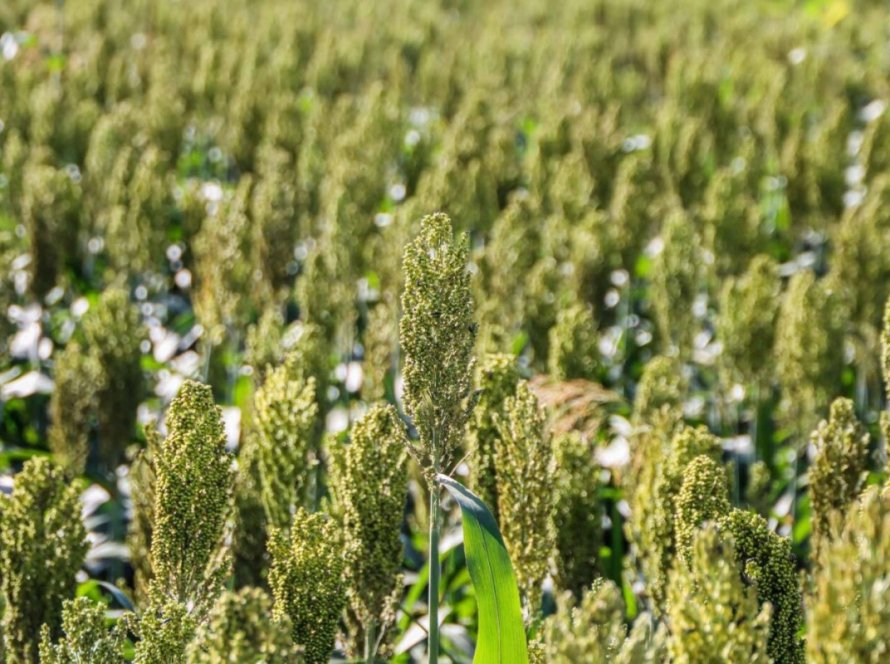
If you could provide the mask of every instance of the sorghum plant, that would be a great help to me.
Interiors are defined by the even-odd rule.
[[[405,428],[392,406],[375,405],[351,430],[349,445],[331,448],[332,466],[331,480],[345,540],[346,573],[350,617],[356,624],[350,628],[350,649],[354,656],[361,656],[364,661],[374,663],[379,652],[387,652],[389,631],[395,619],[395,608],[400,600],[402,549],[400,534],[407,487]]]
[[[486,354],[478,365],[477,378],[479,398],[469,423],[468,432],[470,455],[471,485],[474,491],[489,508],[496,520],[499,521],[497,477],[495,461],[498,450],[503,444],[497,424],[497,418],[504,416],[504,405],[507,398],[514,396],[519,379],[519,372],[515,356],[504,354]]]
[[[342,555],[342,544],[338,527],[322,514],[308,514],[301,507],[294,516],[289,533],[273,528],[270,533],[269,548],[271,559],[268,581],[274,598],[273,616],[277,620],[290,619],[293,643],[303,647],[306,664],[323,664],[329,660],[341,614],[346,605],[347,597],[344,575],[345,561]]]
[[[65,601],[62,610],[62,636],[56,644],[52,642],[49,626],[45,624],[41,632],[40,661],[44,664],[80,664],[86,662],[93,664],[125,664],[124,649],[126,641],[126,625],[124,621],[118,621],[110,630],[107,625],[106,607],[85,597]]]
[[[400,325],[400,339],[404,360],[404,406],[418,431],[419,444],[409,444],[408,449],[421,465],[430,487],[430,511],[429,654],[430,664],[436,664],[438,656],[438,614],[440,490],[435,479],[436,474],[448,471],[461,442],[470,413],[471,384],[473,373],[473,352],[476,329],[467,268],[468,242],[466,235],[455,244],[450,220],[445,214],[438,213],[423,218],[419,236],[407,245],[404,255],[405,289],[402,296],[403,315]]]
[[[720,661],[743,661],[755,664],[765,664],[772,661],[767,654],[767,640],[769,635],[771,607],[768,603],[760,605],[755,590],[741,579],[736,562],[737,555],[731,535],[722,533],[712,525],[697,532],[691,545],[692,553],[688,565],[680,559],[672,574],[668,590],[668,617],[670,626],[669,649],[671,661],[680,664],[703,664]]]
[[[76,586],[75,575],[83,563],[88,549],[85,529],[81,521],[78,491],[75,486],[69,485],[62,469],[47,459],[38,457],[28,461],[17,476],[12,494],[0,497],[0,592],[6,607],[2,630],[6,660],[10,664],[36,664],[42,627],[46,625],[50,639],[59,636],[62,625],[62,602],[73,597]]]
[[[196,638],[188,645],[188,663],[193,664],[222,664],[233,661],[248,664],[293,664],[301,660],[291,639],[291,628],[288,616],[282,616],[272,619],[273,608],[271,599],[265,591],[257,588],[244,588],[238,592],[226,591],[220,596],[208,615],[206,623],[197,629]]]
[[[550,558],[556,541],[554,521],[554,497],[551,479],[555,470],[550,440],[538,402],[526,381],[519,381],[515,395],[504,400],[504,415],[495,418],[501,440],[495,452],[495,463],[501,531],[515,569],[527,621],[534,623],[541,608],[542,584],[548,572]]]
[[[831,404],[829,420],[823,420],[813,434],[811,441],[816,449],[816,455],[809,470],[809,482],[812,517],[813,550],[816,563],[820,561],[820,550],[832,536],[832,523],[846,511],[847,507],[859,494],[869,466],[869,434],[856,418],[853,402],[848,399],[837,399]]]

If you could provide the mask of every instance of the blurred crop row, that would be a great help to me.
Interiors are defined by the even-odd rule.
[[[45,622],[44,661],[73,662],[90,643],[94,662],[143,661],[293,661],[293,637],[309,662],[341,657],[420,662],[427,637],[427,437],[447,436],[453,473],[481,496],[497,519],[516,571],[533,656],[544,662],[883,661],[890,649],[890,554],[883,536],[890,513],[885,491],[890,342],[884,318],[890,278],[890,10],[878,0],[595,0],[302,2],[233,0],[5,0],[0,7],[0,484],[1,662],[36,662]],[[478,621],[455,509],[443,502],[441,652],[453,662],[470,662]],[[403,258],[426,214],[442,210],[468,242],[446,285]],[[428,332],[399,339],[407,319]],[[461,338],[468,356],[439,352]],[[157,528],[180,554],[160,550]]]

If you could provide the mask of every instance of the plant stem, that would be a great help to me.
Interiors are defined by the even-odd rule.
[[[429,565],[430,569],[429,578],[428,611],[429,626],[428,651],[428,664],[437,664],[439,648],[439,636],[438,613],[440,569],[439,550],[439,514],[440,508],[439,487],[434,485],[430,491],[430,527],[429,550]]]
[[[365,633],[364,657],[367,664],[374,664],[376,660],[376,626],[373,622],[367,628]]]

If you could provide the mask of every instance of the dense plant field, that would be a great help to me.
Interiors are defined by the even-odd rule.
[[[334,0],[2,0],[0,21],[0,663],[434,662],[545,663],[887,662],[890,657],[890,503],[886,455],[890,416],[890,9],[879,0],[488,0]]]

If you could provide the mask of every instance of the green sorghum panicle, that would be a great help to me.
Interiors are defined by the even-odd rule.
[[[582,590],[593,582],[599,567],[599,551],[603,541],[602,523],[603,509],[598,495],[601,483],[599,466],[595,463],[593,443],[577,432],[570,432],[553,437],[553,450],[556,472],[554,480],[556,537],[556,585],[563,590],[569,590],[580,598]]]
[[[351,650],[357,657],[363,652],[365,636],[386,645],[386,634],[395,618],[393,599],[398,603],[401,586],[399,572],[404,554],[400,535],[407,492],[407,457],[404,427],[392,405],[375,405],[352,428],[349,445],[332,447],[331,481],[345,541],[346,575],[350,610],[358,622],[357,629],[350,630]]]
[[[551,482],[553,471],[553,454],[542,411],[527,382],[522,381],[518,384],[515,397],[507,397],[504,403],[504,415],[495,418],[502,444],[495,450],[495,461],[501,530],[514,567],[527,618],[532,621],[540,609],[543,582],[549,570],[549,562],[555,542],[554,511],[554,497]]]
[[[221,582],[225,572],[223,535],[230,510],[231,488],[233,476],[231,454],[224,449],[226,440],[220,408],[214,404],[210,387],[188,380],[183,385],[169,407],[166,420],[168,432],[166,440],[159,446],[153,459],[156,475],[155,485],[154,526],[151,545],[151,554],[154,577],[152,590],[160,595],[188,605],[200,605],[205,611],[221,590]]]
[[[733,534],[739,563],[745,575],[754,585],[760,602],[773,604],[768,645],[768,654],[776,664],[803,664],[803,643],[799,635],[803,622],[801,594],[790,541],[770,530],[766,520],[754,513],[735,508],[718,524]]]
[[[405,288],[402,297],[403,314],[400,325],[400,338],[404,361],[404,406],[419,432],[420,448],[412,448],[427,473],[447,469],[461,443],[470,411],[473,369],[473,353],[476,331],[470,287],[470,275],[467,269],[468,241],[466,235],[454,242],[451,222],[446,214],[437,213],[423,218],[419,235],[406,246],[404,257]]]
[[[739,382],[748,387],[756,387],[771,375],[773,357],[772,352],[776,331],[776,322],[778,314],[780,282],[777,263],[769,256],[756,256],[751,262],[746,272],[739,277],[728,279],[721,292],[719,313],[716,323],[716,332],[723,345],[721,361],[727,382]]]
[[[0,589],[6,609],[2,629],[7,664],[36,664],[41,629],[44,624],[48,626],[50,639],[60,635],[63,601],[73,597],[77,584],[75,576],[84,561],[88,548],[77,489],[69,484],[62,469],[46,458],[37,457],[28,461],[16,476],[12,495],[0,497]]]
[[[582,379],[594,380],[597,373],[599,352],[596,323],[590,306],[579,303],[558,310],[555,326],[550,330],[548,363],[550,375],[559,380]]]
[[[890,393],[890,298],[888,298],[885,308],[883,328],[881,335],[881,363],[886,395]],[[886,411],[881,413],[880,420],[881,430],[885,446],[890,445],[890,412]]]
[[[310,456],[318,409],[315,399],[315,381],[313,377],[306,378],[297,354],[291,353],[282,365],[269,372],[265,382],[256,392],[254,400],[254,417],[256,428],[257,459],[263,504],[269,523],[279,528],[286,527],[294,510],[305,503],[311,469]]]
[[[770,624],[770,604],[759,604],[756,592],[742,580],[736,561],[735,545],[731,536],[712,526],[697,531],[691,544],[691,555],[687,562],[680,559],[672,572],[668,593],[668,614],[671,630],[669,645],[671,661],[680,664],[709,664],[713,662],[749,662],[753,664],[767,664],[772,661],[767,654],[767,642]]]
[[[803,434],[814,426],[829,401],[839,390],[844,358],[842,329],[836,299],[815,276],[810,270],[794,274],[790,281],[779,313],[775,353],[776,372],[783,394],[783,413],[787,421],[797,427],[799,433]]]
[[[386,399],[387,381],[394,370],[396,353],[398,342],[398,308],[396,296],[385,296],[370,310],[362,341],[364,353],[363,372],[364,378],[362,392],[363,397],[370,401]]]
[[[823,547],[814,577],[814,590],[807,603],[807,661],[816,664],[838,664],[845,662],[876,664],[886,661],[890,651],[890,604],[887,593],[887,580],[890,576],[890,503],[890,491],[885,487],[869,487],[859,500],[850,505],[844,517],[845,524],[842,531]]]
[[[688,383],[684,375],[682,363],[675,358],[663,356],[657,356],[646,364],[637,386],[633,407],[633,414],[636,421],[642,423],[650,423],[651,418],[665,407],[676,413],[678,418],[682,417],[682,401],[687,391]]]
[[[154,575],[151,557],[151,550],[155,516],[156,458],[163,440],[155,428],[149,426],[146,430],[146,445],[135,457],[130,466],[128,476],[132,506],[132,517],[128,525],[127,543],[129,551],[130,564],[133,568],[133,584],[134,596],[137,606],[144,607],[149,603],[150,584]]]
[[[103,464],[112,471],[123,461],[125,448],[134,438],[137,409],[144,393],[140,345],[145,335],[138,309],[131,304],[127,290],[119,287],[110,287],[103,292],[96,307],[85,314],[83,326],[89,352],[95,363],[100,377],[96,387],[96,404],[100,454]]]
[[[198,628],[194,640],[189,644],[187,657],[189,664],[224,664],[232,661],[241,664],[293,664],[299,660],[296,648],[291,639],[291,628],[289,619],[284,615],[272,620],[273,607],[271,597],[261,588],[244,588],[237,592],[227,590],[218,599],[208,616],[206,623]]]
[[[99,381],[99,371],[93,358],[86,354],[82,346],[76,342],[72,342],[55,356],[54,387],[50,402],[50,414],[51,424],[48,435],[50,448],[57,460],[77,475],[84,471],[90,450],[90,444],[94,429],[96,394],[96,386]]]
[[[546,619],[542,628],[545,656],[544,661],[548,664],[573,664],[581,662],[597,664],[614,663],[627,635],[627,627],[624,621],[624,607],[620,592],[613,582],[599,579],[586,589],[579,602],[569,591],[557,597],[557,612]]]
[[[133,615],[129,613],[129,628],[139,639],[135,646],[133,664],[187,664],[187,646],[194,637],[197,622],[185,605],[174,600],[160,600],[147,608],[139,617],[138,622]]]
[[[647,580],[649,592],[653,602],[653,610],[660,610],[665,605],[668,577],[676,551],[677,533],[675,520],[676,504],[682,488],[684,474],[688,465],[701,455],[717,460],[721,453],[720,441],[704,428],[684,427],[673,436],[668,453],[655,472],[651,499],[647,502],[639,505],[640,512],[632,517],[643,524],[640,530],[640,555],[644,574]]]
[[[123,664],[127,661],[123,655],[127,637],[124,621],[118,620],[111,628],[107,624],[105,604],[98,603],[86,597],[80,597],[73,600],[66,600],[63,605],[62,614],[62,636],[56,644],[52,642],[49,628],[45,625],[41,631],[40,660],[42,664]]]
[[[676,509],[675,522],[678,540],[677,552],[680,560],[689,566],[693,558],[695,532],[705,523],[712,522],[732,536],[735,545],[738,572],[756,589],[758,600],[761,604],[768,602],[772,605],[768,646],[768,654],[776,664],[803,664],[802,642],[798,635],[802,622],[801,595],[789,540],[781,537],[769,529],[767,522],[757,514],[729,506],[726,472],[713,458],[700,456],[686,467]]]
[[[63,170],[44,165],[28,165],[23,176],[21,212],[28,239],[31,258],[30,265],[30,288],[35,297],[43,297],[57,284],[64,271],[73,261],[76,256],[80,223],[81,193],[79,185]]]
[[[692,566],[695,553],[693,543],[697,533],[702,524],[708,521],[716,520],[728,514],[731,508],[728,492],[728,481],[726,469],[712,457],[701,455],[690,462],[684,471],[682,485],[676,499],[675,508],[675,523],[677,558],[688,566]]]
[[[693,303],[698,293],[700,275],[699,268],[702,262],[698,249],[699,245],[698,238],[693,225],[681,210],[672,211],[664,223],[662,251],[653,259],[652,272],[652,290],[651,299],[663,349],[684,357],[691,355],[694,332]]]
[[[303,647],[307,664],[324,664],[329,660],[341,614],[346,604],[346,586],[344,576],[345,561],[343,555],[341,534],[337,526],[321,514],[309,514],[300,508],[294,516],[289,535],[278,528],[270,531],[269,549],[272,560],[268,580],[274,599],[273,616],[277,619],[290,618],[294,643]]]
[[[858,496],[868,470],[870,438],[864,426],[857,420],[853,402],[848,399],[837,399],[831,404],[829,420],[823,420],[810,439],[816,450],[815,456],[809,469],[809,485],[812,510],[812,529],[814,557],[818,565],[820,549],[832,538],[832,523],[835,512],[839,516],[846,511],[847,506]]]
[[[468,432],[470,460],[471,487],[490,510],[497,521],[499,517],[497,480],[495,458],[498,449],[502,442],[495,418],[504,415],[504,403],[507,398],[515,395],[519,374],[516,357],[506,354],[490,354],[484,356],[479,364],[477,374],[477,382],[479,389],[479,398],[469,423]]]

